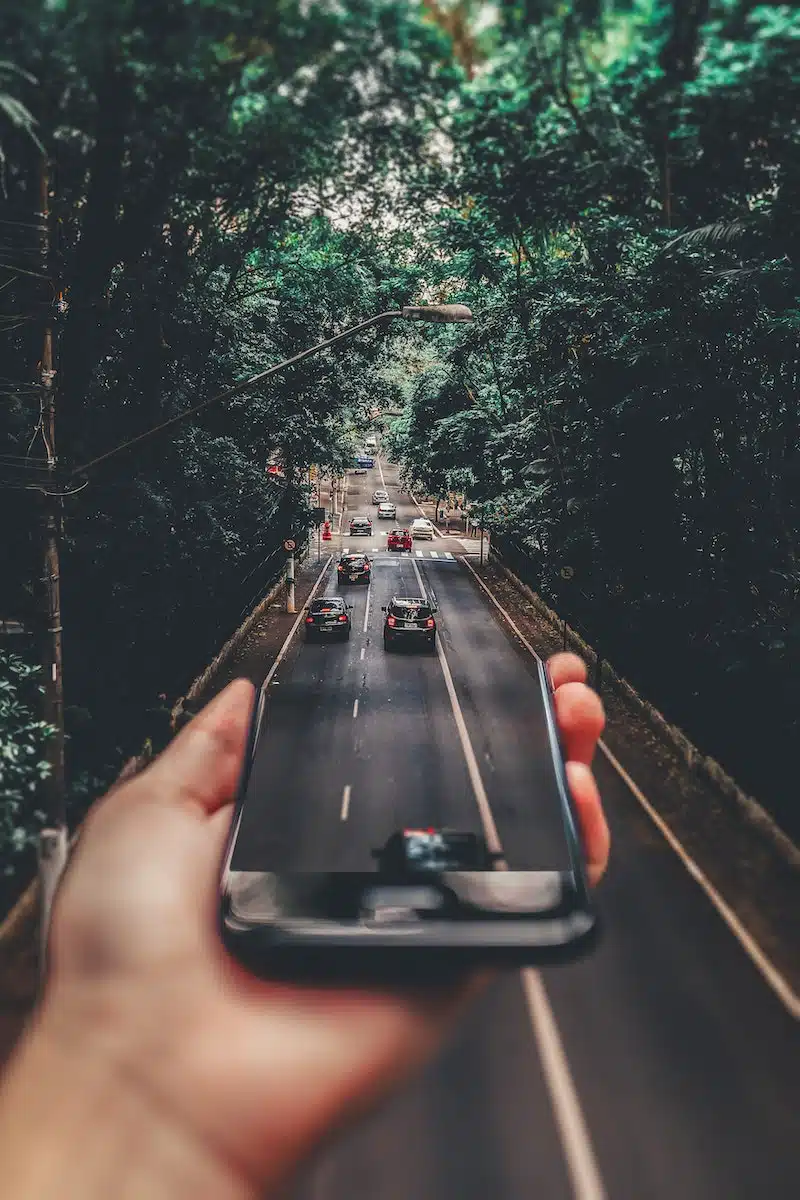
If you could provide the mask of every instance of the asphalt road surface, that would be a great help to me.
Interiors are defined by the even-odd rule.
[[[596,768],[612,830],[612,864],[598,896],[605,927],[604,941],[592,957],[577,965],[503,977],[467,1019],[441,1057],[386,1108],[329,1148],[291,1193],[296,1200],[596,1200],[787,1200],[800,1196],[800,1041],[798,1027],[611,767],[599,756]],[[393,523],[378,522],[369,499],[383,478],[378,468],[365,477],[350,477],[345,516],[373,515],[373,538],[336,539],[331,547],[377,550],[372,586],[345,589],[354,606],[352,639],[335,645],[293,643],[270,684],[268,717],[254,767],[257,786],[243,816],[232,868],[252,871],[282,864],[300,869],[366,869],[369,851],[404,823],[482,829],[440,656],[383,652],[381,608],[393,594],[419,594],[419,581],[438,598],[441,646],[497,827],[512,867],[560,866],[564,850],[552,809],[535,803],[544,742],[536,723],[536,681],[530,656],[517,647],[458,558],[472,548],[455,537],[418,544],[412,557],[386,554],[384,536]],[[420,514],[398,490],[394,468],[381,468],[401,524]],[[331,574],[318,595],[337,591]]]

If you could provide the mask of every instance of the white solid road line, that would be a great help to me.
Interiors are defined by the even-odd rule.
[[[276,657],[274,662],[263,682],[260,691],[265,693],[285,655],[303,617],[303,609],[301,609]],[[237,840],[245,805],[242,804],[230,842],[230,853],[222,875],[222,887],[226,886],[230,876],[230,863]],[[332,560],[332,556],[329,556],[318,576],[309,595],[308,602],[312,600]]]
[[[367,632],[370,610],[372,592],[371,591],[371,582],[368,586],[367,598],[366,602],[363,628],[363,632]]]
[[[491,852],[502,852],[502,847],[479,769],[477,760],[458,699],[449,666],[443,649],[441,637],[437,635],[436,642],[437,653],[444,677],[462,749],[486,836],[487,843]],[[411,561],[420,590],[420,597],[427,594],[417,563]]]
[[[363,661],[365,657],[365,649],[366,648],[362,647],[360,653],[360,661]]]
[[[359,700],[357,697],[354,702],[353,709],[353,714],[352,712],[353,720],[357,718],[359,706]]]
[[[568,1171],[576,1200],[606,1200],[606,1194],[588,1130],[553,1011],[539,973],[527,967],[520,972],[523,990]],[[502,852],[502,847],[478,764],[440,637],[437,637],[437,651],[470,779],[484,829],[488,848],[494,852]],[[422,595],[427,594],[417,565],[414,561],[413,566]],[[498,867],[508,869],[503,861]]]
[[[286,638],[276,658],[261,687],[261,692],[266,691],[287,651],[292,640],[304,616],[303,608],[301,609]],[[307,603],[312,601],[321,582],[332,561],[332,556],[329,556],[318,576],[309,595]]]
[[[733,911],[686,850],[601,738],[598,744],[601,751],[681,861],[689,874],[701,888],[766,982],[795,1019],[800,1019],[800,998],[751,936]],[[512,618],[468,562],[462,560],[479,585],[503,616],[522,644],[535,659],[541,657],[522,633]]]
[[[343,822],[348,818],[351,795],[351,785],[345,785],[343,792],[340,818]]]

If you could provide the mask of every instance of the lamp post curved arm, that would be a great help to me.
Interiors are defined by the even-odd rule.
[[[122,451],[130,449],[148,439],[171,428],[215,404],[230,399],[258,386],[283,370],[374,325],[396,318],[415,320],[424,320],[441,323],[472,321],[471,311],[465,305],[430,305],[426,306],[407,306],[399,310],[390,310],[371,317],[281,362],[250,378],[228,388],[91,460],[70,472],[67,478],[71,480],[108,460]]]

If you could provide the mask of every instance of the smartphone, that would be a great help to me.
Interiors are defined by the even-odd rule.
[[[599,936],[599,920],[590,894],[577,817],[569,791],[549,679],[544,663],[537,659],[537,688],[542,720],[531,722],[537,733],[535,786],[537,811],[550,813],[551,827],[542,852],[555,860],[528,870],[481,830],[478,815],[472,829],[410,826],[381,829],[376,845],[350,856],[349,870],[323,869],[324,837],[303,836],[314,843],[312,866],[271,832],[300,818],[298,798],[287,795],[293,777],[259,754],[267,729],[265,696],[262,690],[252,718],[246,756],[221,873],[219,926],[227,949],[252,972],[264,978],[336,978],[343,981],[430,978],[482,966],[543,965],[574,960],[592,950]],[[297,720],[296,711],[277,719]],[[397,812],[392,803],[381,811]]]

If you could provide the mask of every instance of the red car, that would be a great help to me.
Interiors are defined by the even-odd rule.
[[[394,529],[389,533],[387,541],[387,550],[392,551],[405,550],[412,551],[412,539],[409,530],[403,529]]]

